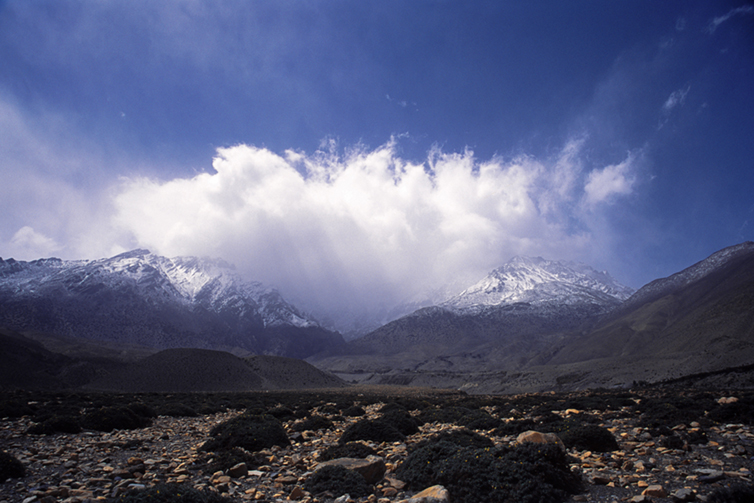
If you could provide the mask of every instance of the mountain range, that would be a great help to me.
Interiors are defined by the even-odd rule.
[[[606,273],[578,263],[518,256],[454,295],[449,288],[434,304],[393,320],[355,340],[345,342],[339,333],[324,328],[316,319],[286,301],[277,290],[241,278],[230,264],[217,260],[189,257],[165,258],[140,249],[106,259],[68,261],[52,258],[26,262],[0,258],[0,326],[15,335],[8,341],[16,362],[38,358],[39,366],[52,369],[44,376],[65,371],[90,385],[115,374],[92,369],[92,359],[114,359],[128,366],[129,382],[149,382],[135,375],[160,367],[148,362],[158,350],[177,348],[216,350],[241,356],[260,355],[301,358],[348,381],[375,384],[407,384],[459,388],[479,392],[504,392],[630,385],[633,381],[665,379],[754,363],[754,243],[747,242],[720,251],[675,275],[651,282],[635,292]],[[213,353],[203,353],[208,362],[222,360]],[[175,352],[161,355],[174,362]],[[72,355],[85,361],[64,361]],[[193,352],[194,362],[202,360]]]
[[[162,349],[180,347],[219,349],[241,354],[266,354],[302,358],[344,343],[341,335],[324,329],[315,321],[287,302],[280,293],[259,283],[244,281],[230,265],[222,261],[189,257],[167,258],[153,254],[146,250],[136,250],[105,259],[66,261],[54,258],[28,262],[0,259],[0,325],[15,330],[57,334],[107,342],[134,344]]]

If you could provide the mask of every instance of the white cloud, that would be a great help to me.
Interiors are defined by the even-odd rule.
[[[708,25],[707,30],[710,34],[715,32],[716,29],[723,23],[727,21],[731,18],[737,15],[741,15],[754,14],[754,6],[749,5],[745,5],[740,7],[732,9],[727,13],[725,15],[713,18]]]
[[[29,257],[47,257],[63,248],[52,239],[34,230],[32,227],[24,226],[15,233],[10,241],[10,245],[8,249],[9,257],[16,257],[20,256]]]
[[[629,154],[627,158],[622,162],[618,164],[606,166],[605,168],[592,171],[589,175],[584,189],[585,193],[584,200],[587,205],[591,208],[599,204],[613,201],[617,195],[627,195],[632,193],[634,184],[636,180],[633,170],[633,166],[635,159],[635,155]]]
[[[569,258],[588,250],[590,238],[584,231],[572,232],[563,222],[574,217],[570,209],[584,194],[591,203],[630,191],[630,161],[591,174],[586,189],[580,181],[581,167],[577,159],[581,141],[570,142],[552,164],[530,158],[478,160],[469,152],[450,154],[434,149],[425,163],[414,164],[397,156],[394,141],[372,151],[358,148],[340,158],[332,148],[311,155],[290,151],[281,156],[265,149],[242,145],[220,149],[213,163],[215,173],[203,173],[192,178],[161,181],[143,178],[124,179],[115,200],[115,225],[131,234],[134,242],[161,254],[222,256],[256,279],[278,286],[289,295],[326,308],[346,306],[355,309],[399,301],[422,290],[459,278],[475,279],[517,254],[535,253]]]

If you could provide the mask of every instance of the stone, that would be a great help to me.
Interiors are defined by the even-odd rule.
[[[683,488],[676,491],[670,495],[671,499],[676,502],[691,502],[696,501],[696,493],[692,489],[688,488]]]
[[[242,462],[235,465],[228,469],[228,475],[233,478],[237,478],[245,476],[248,474],[248,469],[246,463]]]
[[[642,491],[642,495],[647,496],[661,498],[667,498],[667,491],[660,485],[651,485]]]
[[[629,501],[632,503],[649,503],[651,502],[651,498],[645,495],[639,495],[632,497]]]
[[[291,492],[288,497],[288,500],[300,500],[304,498],[305,496],[305,492],[302,487],[298,486],[295,486]]]
[[[519,434],[515,442],[518,445],[529,442],[543,444],[556,444],[564,451],[566,450],[562,441],[555,433],[543,433],[532,430],[528,430]]]
[[[393,497],[397,495],[399,491],[394,487],[390,486],[382,489],[382,495],[385,497]]]
[[[371,455],[365,459],[353,458],[340,458],[323,462],[316,466],[317,470],[325,466],[333,465],[337,466],[341,466],[354,471],[362,475],[369,484],[374,484],[382,480],[386,471],[386,467],[383,459],[377,456]]]
[[[450,497],[449,493],[445,487],[440,485],[436,485],[425,489],[406,500],[403,500],[404,503],[450,503]]]
[[[604,474],[600,473],[597,473],[591,476],[591,483],[594,485],[606,485],[610,483],[610,478]]]
[[[403,481],[395,478],[389,477],[385,477],[386,482],[391,486],[395,488],[400,491],[401,490],[402,490],[406,487],[406,483]]]

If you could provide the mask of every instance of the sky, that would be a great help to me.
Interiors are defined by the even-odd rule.
[[[0,0],[0,257],[24,260],[55,256],[66,259],[101,258],[139,247],[167,256],[193,255],[225,258],[248,277],[279,288],[283,294],[321,312],[381,310],[448,284],[473,283],[517,254],[584,262],[635,288],[678,271],[727,246],[754,239],[754,4],[743,1],[458,1],[454,0],[304,1],[271,0],[151,1]]]

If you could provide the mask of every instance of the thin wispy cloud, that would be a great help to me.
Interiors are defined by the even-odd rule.
[[[738,7],[731,10],[723,16],[716,17],[711,20],[706,29],[707,32],[711,34],[715,32],[720,25],[734,17],[740,15],[749,15],[754,14],[754,6],[748,5],[743,5],[745,6]]]

